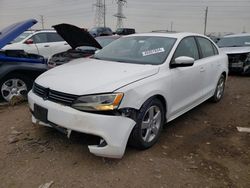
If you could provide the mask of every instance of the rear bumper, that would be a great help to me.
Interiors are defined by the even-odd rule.
[[[48,121],[65,129],[71,131],[71,130],[75,131],[95,135],[103,138],[106,142],[108,144],[102,147],[96,145],[92,145],[88,146],[90,152],[98,156],[108,157],[115,158],[121,158],[124,154],[129,136],[133,128],[136,123],[131,119],[126,117],[95,114],[83,112],[74,109],[68,106],[64,106],[51,101],[43,100],[40,96],[35,95],[31,90],[28,95],[29,106],[32,111],[34,111],[34,103],[44,108],[48,109],[48,113],[47,117]],[[31,121],[34,123],[38,123],[42,125],[53,127],[49,123],[45,123],[40,121],[33,116]]]

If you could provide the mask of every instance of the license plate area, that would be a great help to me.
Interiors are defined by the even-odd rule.
[[[34,117],[39,120],[45,123],[49,122],[48,121],[47,117],[48,115],[48,109],[42,107],[36,104],[34,104]]]
[[[234,68],[242,68],[243,67],[243,63],[241,62],[237,63],[231,63],[231,67]]]

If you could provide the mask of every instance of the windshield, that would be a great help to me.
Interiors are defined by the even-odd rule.
[[[217,44],[220,47],[235,47],[250,46],[250,36],[243,36],[239,37],[227,37],[221,38]]]
[[[111,43],[107,46],[94,55],[93,58],[112,61],[129,63],[144,64],[151,64],[156,65],[161,64],[164,62],[172,48],[176,40],[175,38],[162,37],[150,36],[134,36],[132,37],[127,37],[121,38]]]
[[[10,43],[16,43],[21,41],[26,38],[30,35],[33,34],[29,32],[25,32],[20,35]]]
[[[117,39],[118,38],[114,38],[108,37],[110,38],[95,38],[99,44],[103,47],[107,46],[108,44]]]

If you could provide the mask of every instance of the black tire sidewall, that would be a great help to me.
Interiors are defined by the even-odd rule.
[[[30,89],[31,91],[32,86],[32,82],[30,78],[24,75],[20,74],[13,74],[9,75],[5,77],[0,80],[0,101],[5,101],[5,100],[2,95],[1,90],[2,86],[7,80],[12,79],[19,79],[23,81],[26,85],[27,89],[27,93]],[[25,98],[28,96],[24,96]]]

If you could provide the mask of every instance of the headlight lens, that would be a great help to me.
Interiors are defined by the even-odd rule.
[[[86,111],[105,111],[117,109],[123,97],[123,93],[114,93],[112,94],[106,94],[96,95],[82,96],[77,99],[73,104],[72,107],[79,110]]]

